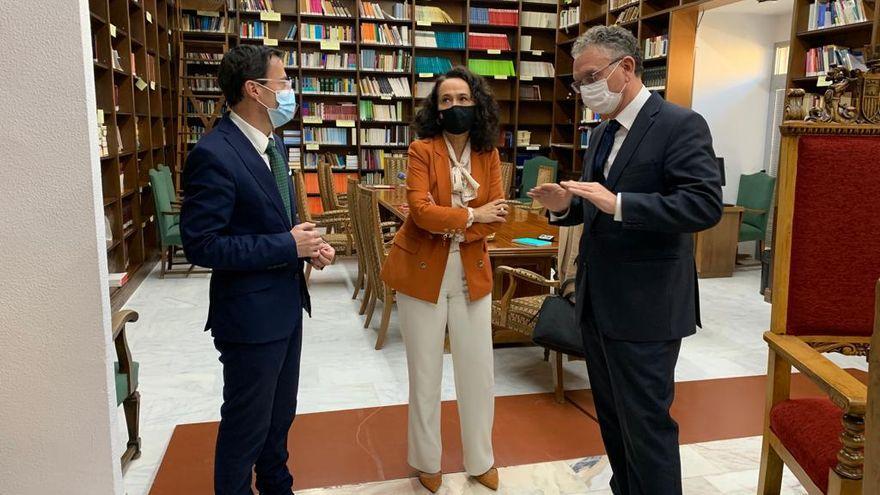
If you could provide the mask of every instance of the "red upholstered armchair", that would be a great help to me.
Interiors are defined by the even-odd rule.
[[[774,246],[771,330],[763,336],[769,347],[768,385],[759,494],[779,494],[783,464],[787,465],[810,494],[876,494],[880,488],[880,435],[875,430],[880,427],[876,397],[880,392],[880,370],[873,354],[870,388],[821,354],[831,352],[864,356],[880,338],[874,330],[880,327],[877,315],[880,310],[880,203],[880,127],[794,123],[784,126],[777,194],[777,214]],[[828,398],[790,399],[791,366],[816,383]],[[865,426],[874,443],[866,448]]]

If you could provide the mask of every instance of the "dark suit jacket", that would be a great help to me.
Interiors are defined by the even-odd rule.
[[[214,337],[225,341],[245,343],[267,342],[288,337],[302,323],[302,310],[310,311],[310,299],[302,272],[303,260],[299,259],[295,242],[290,232],[292,225],[286,214],[274,177],[249,140],[226,114],[211,132],[203,136],[188,156],[183,173],[184,196],[180,225],[184,250],[190,262],[213,269],[210,286],[210,306],[205,330],[211,329]],[[274,140],[281,153],[285,155],[281,140],[275,135]],[[296,218],[295,201],[291,193],[294,222]]]
[[[719,172],[707,123],[699,114],[667,102],[654,93],[648,100],[638,115],[610,169],[605,185],[614,193],[622,192],[622,222],[615,222],[612,215],[601,212],[591,202],[575,198],[566,218],[552,223],[560,225],[585,224],[580,246],[577,288],[577,315],[584,322],[587,296],[598,328],[610,338],[631,341],[656,341],[677,339],[694,333],[699,323],[699,299],[693,251],[693,233],[712,227],[720,220],[723,208]],[[597,126],[584,159],[584,179],[591,182],[593,155],[606,124]]]

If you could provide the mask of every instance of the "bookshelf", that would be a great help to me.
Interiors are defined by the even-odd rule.
[[[172,60],[171,39],[175,21],[173,0],[89,0],[100,148],[101,178],[104,213],[108,227],[107,261],[109,273],[127,273],[129,280],[141,278],[156,259],[158,241],[154,205],[150,188],[148,171],[161,163],[174,167],[174,142]],[[129,282],[125,287],[112,289],[111,298],[114,307],[119,307],[137,282]]]
[[[693,82],[694,48],[698,18],[701,8],[709,7],[710,0],[563,0],[558,6],[561,19],[566,21],[556,32],[556,66],[560,76],[554,88],[552,142],[553,156],[560,163],[560,179],[577,179],[582,171],[582,162],[590,134],[599,123],[599,117],[584,106],[579,96],[572,92],[570,85],[573,81],[573,65],[572,48],[577,37],[596,25],[618,25],[631,31],[639,41],[644,55],[644,69],[643,80],[649,89],[660,94],[667,100],[686,107],[691,105]]]

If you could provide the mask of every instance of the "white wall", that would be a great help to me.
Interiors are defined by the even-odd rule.
[[[117,431],[116,407],[109,366],[112,362],[103,231],[100,178],[97,150],[95,101],[87,0],[30,2],[23,9],[20,2],[0,1],[0,123],[0,273],[3,277],[0,292],[0,493],[17,495],[68,494],[104,495],[122,492],[120,465],[112,449]]]
[[[697,30],[694,86],[692,108],[705,117],[712,132],[716,154],[725,158],[727,184],[724,188],[724,201],[730,203],[735,203],[740,175],[753,173],[765,168],[764,155],[770,85],[773,68],[774,44],[790,38],[790,15],[761,15],[730,12],[728,8],[723,7],[705,12]]]

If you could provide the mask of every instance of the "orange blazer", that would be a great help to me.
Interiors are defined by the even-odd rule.
[[[411,142],[408,153],[407,196],[409,215],[395,237],[381,274],[383,280],[392,288],[411,297],[434,303],[438,301],[440,288],[448,257],[450,240],[444,238],[443,233],[464,233],[465,239],[460,244],[460,251],[471,302],[491,293],[493,278],[485,237],[499,229],[500,223],[476,223],[467,228],[468,213],[466,209],[451,207],[452,194],[451,173],[448,153],[443,136]],[[495,148],[490,152],[471,151],[471,175],[480,185],[476,196],[467,206],[476,208],[496,199],[503,199],[499,152]]]

